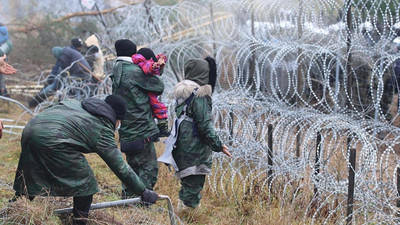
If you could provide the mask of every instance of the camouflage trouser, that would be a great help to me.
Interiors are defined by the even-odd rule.
[[[179,192],[179,199],[182,200],[185,205],[194,208],[198,206],[200,202],[201,196],[200,192],[203,188],[205,181],[205,175],[193,175],[187,177],[181,178],[181,189]]]
[[[152,190],[157,181],[158,171],[158,167],[157,158],[153,142],[145,143],[144,149],[136,153],[132,154],[126,154],[127,162],[143,182],[147,189]],[[122,189],[122,193],[123,197],[135,196],[134,194],[123,185]]]

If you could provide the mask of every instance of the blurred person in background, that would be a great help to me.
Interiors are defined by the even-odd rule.
[[[61,47],[57,46],[52,48],[52,54],[57,60],[50,74],[47,78],[47,86],[42,89],[34,98],[29,101],[29,107],[33,108],[45,100],[50,96],[54,94],[54,92],[60,88],[61,78],[69,76],[83,80],[88,80],[91,76],[91,68],[89,64],[85,58],[81,53],[74,49],[70,47]]]
[[[10,40],[9,39],[9,34],[7,28],[4,24],[0,23],[0,57],[7,55],[11,52],[12,46],[12,44]],[[3,96],[9,97],[5,84],[5,80],[4,73],[0,72],[0,95]]]
[[[87,50],[85,56],[89,64],[92,68],[95,76],[101,79],[105,79],[104,68],[104,64],[105,60],[102,52],[101,49],[98,38],[94,34],[90,36],[85,40],[85,45],[87,46]]]

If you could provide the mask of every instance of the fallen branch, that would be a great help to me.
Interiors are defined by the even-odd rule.
[[[13,25],[7,25],[9,26],[8,30],[13,33],[27,33],[34,30],[39,30],[44,28],[46,24],[28,24],[22,27],[13,27]],[[51,23],[55,23],[70,19],[76,17],[90,16],[94,16],[99,15],[99,11],[95,10],[97,11],[77,12],[68,14],[59,18],[57,18],[51,21]],[[136,1],[119,6],[107,9],[100,11],[101,14],[107,14],[111,13],[120,8],[123,8],[127,6],[132,5],[139,4],[144,2],[143,0],[139,0],[137,1]]]

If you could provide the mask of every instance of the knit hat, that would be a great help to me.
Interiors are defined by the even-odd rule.
[[[61,54],[62,50],[63,52],[63,47],[55,46],[57,47],[53,47],[52,49],[52,53],[54,57],[58,59]]]
[[[141,48],[137,53],[141,55],[147,59],[145,60],[149,60],[150,58],[153,59],[154,62],[157,62],[158,60],[155,55],[153,51],[151,49],[147,48]]]
[[[125,56],[130,57],[135,54],[136,54],[137,49],[135,44],[131,41],[127,39],[120,39],[115,42],[115,47],[117,55],[118,56]]]
[[[126,110],[126,105],[125,101],[121,96],[117,95],[110,95],[106,97],[105,101],[108,105],[112,106],[111,107],[114,111],[116,115],[116,119],[118,120],[122,120],[125,118]]]
[[[71,40],[72,47],[73,45],[75,48],[79,48],[83,46],[83,43],[81,39],[79,38],[75,38]]]

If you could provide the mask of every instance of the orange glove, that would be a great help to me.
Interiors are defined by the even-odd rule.
[[[17,71],[16,69],[7,63],[5,61],[6,55],[5,55],[1,57],[0,58],[0,73],[7,75],[15,74]]]

